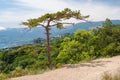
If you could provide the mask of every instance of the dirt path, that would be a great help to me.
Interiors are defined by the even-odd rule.
[[[13,80],[100,80],[101,76],[104,72],[115,72],[119,71],[120,73],[120,56],[115,56],[117,57],[109,58],[99,59],[91,61],[91,62],[79,64],[72,65],[68,65],[62,68],[47,72],[43,73],[44,74],[35,75],[31,75],[20,77],[10,79]]]

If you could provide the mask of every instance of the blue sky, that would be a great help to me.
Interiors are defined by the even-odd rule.
[[[58,11],[63,9],[67,7],[67,8],[71,8],[73,10],[80,10],[83,15],[90,15],[90,16],[89,20],[94,21],[101,21],[106,19],[107,18],[120,20],[120,0],[0,0],[0,27],[4,27],[9,28],[14,27],[19,28],[17,27],[22,27],[24,26],[20,25],[22,21],[24,21],[30,18],[38,17],[44,14],[49,12],[50,13]]]

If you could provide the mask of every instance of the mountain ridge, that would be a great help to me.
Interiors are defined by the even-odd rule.
[[[43,28],[41,27],[37,27],[32,29],[24,28],[7,28],[4,30],[0,30],[0,48],[4,48],[8,47],[17,46],[25,44],[27,44],[31,43],[32,40],[38,38],[38,37],[42,38],[46,38],[45,34],[43,33],[45,33]],[[95,22],[84,22],[78,23],[73,26],[66,26],[65,29],[58,29],[54,27],[52,27],[50,31],[51,33],[51,37],[55,37],[66,33],[73,33],[78,29],[84,29],[89,30],[90,28],[94,28],[98,26],[103,25],[101,24],[105,21],[99,21]],[[120,24],[120,20],[112,20],[110,21],[114,24]]]

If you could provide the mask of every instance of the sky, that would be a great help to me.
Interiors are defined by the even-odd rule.
[[[81,14],[84,15],[90,15],[89,19],[87,20],[94,21],[103,21],[107,18],[110,18],[112,20],[120,20],[120,0],[0,0],[0,27],[5,28],[18,28],[23,27],[25,26],[21,25],[22,22],[27,20],[28,19],[32,18],[36,18],[40,16],[45,14],[46,13],[53,13],[57,11],[63,10],[65,8],[69,8],[73,10],[80,10]]]

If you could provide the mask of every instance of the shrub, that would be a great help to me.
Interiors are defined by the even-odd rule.
[[[101,51],[101,55],[104,56],[108,56],[106,55],[112,56],[116,55],[114,54],[115,52],[116,44],[115,43],[111,43],[109,44],[104,48],[103,47],[103,51]]]
[[[109,73],[104,73],[103,77],[102,75],[102,80],[120,80],[120,73],[115,74],[113,75]]]
[[[62,66],[62,63],[57,63],[55,67],[58,68]]]
[[[48,67],[48,61],[40,61],[42,62],[37,62],[27,67],[27,68],[36,69],[47,69]]]
[[[34,55],[28,54],[30,55],[17,56],[12,64],[16,67],[19,66],[23,67],[21,68],[26,68],[26,67],[35,63],[36,62],[36,58],[35,55]]]
[[[21,60],[19,64],[19,66],[22,66],[22,68],[26,68],[26,67],[35,63],[35,59],[30,58],[26,58],[28,59]]]
[[[102,80],[112,80],[112,77],[110,73],[104,73],[103,77],[102,75]]]
[[[0,80],[5,80],[9,77],[5,74],[1,73],[0,76]]]
[[[28,74],[28,71],[24,69],[20,68],[22,67],[17,67],[15,70],[10,72],[10,77],[17,77],[22,76]]]
[[[61,43],[61,49],[57,57],[58,62],[65,63],[77,63],[75,62],[80,60],[79,57],[80,54],[77,52],[81,52],[80,51],[81,46],[79,42],[74,40],[70,41],[69,42],[69,38],[65,38],[65,42],[67,40],[67,42],[66,42]]]

